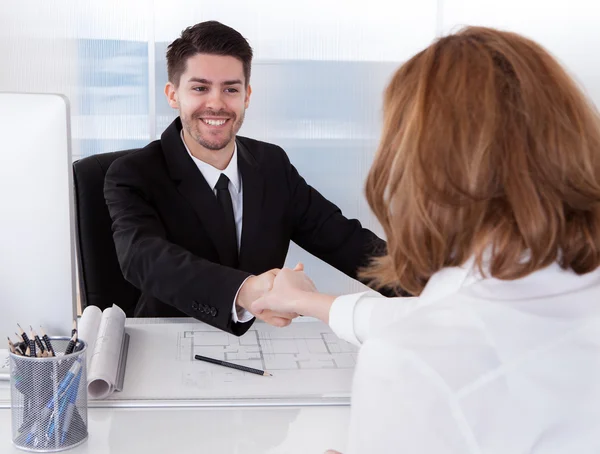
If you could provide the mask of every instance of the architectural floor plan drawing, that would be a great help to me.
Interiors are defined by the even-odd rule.
[[[255,323],[245,335],[237,337],[202,323],[189,320],[185,323],[127,323],[126,330],[131,337],[123,392],[115,394],[114,399],[278,399],[282,400],[332,398],[349,398],[353,373],[358,353],[357,348],[335,336],[328,326],[318,321],[297,321],[285,328],[276,328],[261,322]],[[193,359],[197,354],[271,372],[272,376],[265,377]]]
[[[202,355],[273,372],[280,370],[309,369],[352,369],[355,365],[357,350],[354,346],[338,338],[323,324],[302,324],[303,329],[275,330],[251,328],[243,337],[236,337],[224,332],[216,332],[203,326],[190,330],[180,332],[178,338],[178,349],[181,359],[193,359],[196,354]]]

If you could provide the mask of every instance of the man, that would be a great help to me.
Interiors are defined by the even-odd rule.
[[[242,125],[251,94],[250,79],[252,48],[236,30],[211,20],[188,28],[169,47],[167,53],[168,78],[165,93],[170,106],[178,110],[180,115],[164,132],[160,139],[115,161],[106,175],[105,197],[113,222],[114,241],[124,277],[143,291],[135,312],[136,316],[191,316],[236,335],[246,332],[254,318],[248,309],[253,301],[270,289],[278,268],[284,264],[290,240],[350,276],[355,277],[358,269],[367,263],[370,256],[384,252],[385,243],[354,220],[347,220],[336,207],[305,182],[279,146],[235,136]],[[259,318],[277,326],[286,326],[295,315],[264,311]]]

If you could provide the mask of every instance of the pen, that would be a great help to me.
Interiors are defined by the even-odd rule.
[[[36,440],[36,436],[38,424],[38,420],[34,420],[33,424],[28,434],[27,435],[25,442],[27,445],[36,444],[38,443],[34,440]]]
[[[67,436],[75,407],[75,404],[69,400],[66,412],[64,419],[64,422],[62,426],[62,430],[60,442],[62,444],[64,444]]]
[[[50,419],[48,428],[46,432],[46,436],[49,440],[52,437],[56,428],[55,422],[57,418],[60,420],[64,418],[65,411],[68,406],[70,394],[70,389],[69,387],[59,400],[59,404],[55,406]]]
[[[22,426],[19,430],[20,433],[33,423],[35,424],[30,429],[28,436],[28,444],[33,440],[39,427],[42,427],[47,424],[46,437],[48,440],[54,432],[55,427],[54,412],[60,417],[68,406],[69,397],[73,390],[73,385],[78,388],[81,375],[81,365],[79,361],[75,361],[64,378],[59,385],[57,392],[58,402],[53,395],[42,410],[40,415],[37,411],[30,418],[26,418]]]
[[[195,355],[195,359],[198,360],[207,362],[243,371],[259,375],[266,376],[271,376],[273,375],[265,371],[244,366],[227,362],[225,361],[215,359],[199,355]]]
[[[62,426],[61,440],[61,444],[64,444],[66,437],[67,437],[70,425],[75,409],[75,405],[79,388],[79,384],[81,376],[81,370],[74,381],[69,390],[69,394],[67,407],[66,412]]]
[[[60,394],[67,389],[67,388],[74,376],[76,376],[79,371],[81,368],[81,364],[79,361],[75,361],[59,385],[58,390],[58,394]]]
[[[54,406],[54,410],[57,414],[59,421],[62,421],[62,439],[61,443],[63,443],[68,431],[68,426],[70,423],[70,417],[72,413],[71,407],[74,407],[77,397],[79,385],[82,373],[80,368],[76,374],[76,375],[65,390],[65,391],[59,399],[58,409]],[[56,428],[54,417],[50,421],[47,431],[47,437],[50,438],[52,437]],[[65,415],[69,418],[68,422]]]

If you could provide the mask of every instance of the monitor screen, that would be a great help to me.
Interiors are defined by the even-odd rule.
[[[29,333],[30,324],[38,332],[41,324],[48,335],[68,335],[76,312],[75,289],[75,267],[71,163],[68,101],[60,95],[43,94],[0,93],[0,208],[2,213],[0,223],[0,333],[5,340],[0,348],[7,349],[6,335],[16,341],[17,322]]]

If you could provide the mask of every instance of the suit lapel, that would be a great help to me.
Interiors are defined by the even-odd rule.
[[[171,178],[176,182],[178,191],[188,202],[192,207],[216,248],[221,261],[225,260],[227,246],[221,233],[225,230],[224,216],[213,192],[184,147],[180,134],[182,126],[179,117],[165,130],[161,137],[161,143],[163,152]]]
[[[242,178],[243,196],[243,211],[242,230],[239,261],[242,269],[245,269],[244,265],[248,265],[252,259],[252,255],[258,253],[258,249],[260,245],[254,245],[260,226],[262,216],[264,183],[264,178],[260,171],[258,164],[252,155],[241,141],[237,138],[238,154],[238,167]]]

